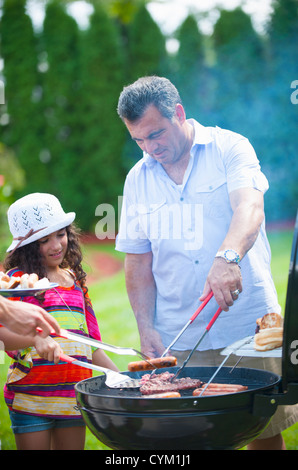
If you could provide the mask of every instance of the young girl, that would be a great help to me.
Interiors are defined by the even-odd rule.
[[[3,326],[0,330],[0,339],[4,342],[6,351],[13,359],[8,375],[4,391],[5,400],[8,406],[17,448],[41,450],[58,449],[83,449],[85,440],[85,425],[76,406],[74,386],[78,381],[91,377],[92,371],[81,367],[59,361],[61,351],[82,361],[89,362],[117,371],[117,367],[101,349],[91,351],[90,347],[62,338],[43,338],[38,334],[34,337],[17,335]],[[100,340],[101,336],[85,283],[86,275],[81,265],[82,259],[77,232],[73,224],[75,213],[65,213],[56,197],[49,194],[34,193],[20,199],[10,206],[8,213],[8,222],[14,240],[8,249],[9,254],[4,261],[4,267],[10,276],[35,273],[41,278],[46,277],[49,281],[59,284],[56,288],[46,291],[42,298],[30,297],[23,297],[23,301],[38,305],[50,313],[58,322],[61,328]]]

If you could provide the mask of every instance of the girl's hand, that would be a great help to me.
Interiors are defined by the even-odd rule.
[[[51,337],[43,338],[37,334],[34,339],[34,345],[39,356],[49,361],[49,362],[53,362],[56,364],[58,364],[60,357],[60,355],[62,351],[59,344],[54,340]]]

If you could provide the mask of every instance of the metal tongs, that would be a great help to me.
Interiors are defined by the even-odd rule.
[[[189,361],[194,352],[198,347],[215,322],[222,311],[222,310],[223,309],[219,308],[218,309],[208,324],[204,332],[199,339],[184,362],[182,365],[171,380],[172,381],[177,378],[177,377],[187,364]]]
[[[196,318],[213,296],[213,292],[210,292],[206,298],[192,316],[175,338],[165,350],[161,357],[164,357],[181,336],[189,326]]]
[[[178,340],[189,326],[197,317],[211,299],[213,296],[213,292],[211,291],[206,298],[201,304],[185,325],[174,339],[167,348],[166,348],[161,357],[164,357],[173,346]],[[216,313],[212,319],[207,326],[206,330],[197,343],[186,360],[183,364],[178,370],[172,380],[174,380],[186,365],[194,351],[198,346],[205,336],[221,312],[221,309],[218,309]],[[151,372],[150,377],[155,373],[156,369]]]
[[[107,376],[105,382],[108,387],[113,388],[140,388],[140,380],[131,378],[130,376],[122,374],[106,368],[81,361],[74,358],[63,353],[61,353],[60,358],[63,361],[94,370],[102,372]],[[55,336],[61,337],[100,349],[121,355],[133,355],[142,357],[145,360],[150,363],[150,358],[145,354],[133,348],[121,347],[116,346],[96,340],[92,338],[77,334],[64,329],[60,329],[60,336],[55,332],[51,333]],[[41,332],[41,328],[37,328],[37,332]]]
[[[238,349],[251,342],[253,336],[246,338],[241,343],[237,342],[237,346],[230,350],[230,351],[215,371],[214,373],[209,380],[204,386],[199,396],[200,397],[201,397],[210,384],[211,384],[218,373],[227,361],[231,355],[236,353]],[[229,373],[232,373],[235,368],[238,364],[242,358],[243,356],[240,357],[240,358],[233,367],[230,371]]]
[[[127,375],[120,373],[114,371],[91,363],[87,363],[76,359],[61,352],[60,357],[61,361],[76,365],[82,367],[102,372],[106,375],[105,383],[107,387],[114,388],[140,388],[140,379],[134,379]]]
[[[139,356],[148,361],[149,362],[150,358],[149,356],[133,348],[115,346],[86,336],[74,333],[64,329],[60,329],[60,335],[53,333],[54,335],[71,340],[100,349],[121,355],[128,355]]]

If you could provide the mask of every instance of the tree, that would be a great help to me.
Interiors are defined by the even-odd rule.
[[[210,101],[210,76],[205,61],[205,54],[204,37],[199,30],[196,19],[190,14],[182,24],[176,34],[178,40],[180,45],[175,60],[176,67],[173,72],[173,79],[179,91],[188,116],[196,118],[201,118]]]
[[[80,174],[80,167],[82,160],[80,152],[81,148],[80,119],[80,73],[79,40],[80,36],[77,24],[74,19],[67,14],[61,2],[53,1],[47,5],[43,31],[40,38],[42,51],[41,55],[45,57],[46,71],[43,75],[43,93],[42,102],[44,121],[44,129],[42,141],[45,158],[45,165],[48,171],[48,177],[45,185],[48,191],[54,193],[61,201],[64,206],[76,210],[81,204],[82,195],[79,189],[81,181]]]
[[[129,72],[129,78],[131,82],[142,76],[155,74],[159,75],[165,67],[166,56],[165,39],[158,26],[154,21],[148,11],[145,4],[141,4],[128,27],[128,50]]]
[[[263,44],[261,39],[253,28],[249,15],[245,14],[240,7],[232,11],[221,11],[220,17],[215,25],[212,38],[214,45],[216,57],[216,63],[214,69],[214,75],[217,82],[215,93],[218,118],[218,124],[229,127],[246,135],[250,134],[253,125],[260,110],[256,108],[258,104],[259,92],[264,88]]]
[[[38,97],[40,86],[37,65],[37,46],[31,20],[25,13],[25,0],[5,0],[3,4],[3,15],[1,21],[1,54],[4,60],[5,96],[9,118],[9,122],[2,130],[2,141],[13,150],[21,165],[25,170],[28,187],[33,191],[38,189],[45,176],[45,169],[40,160],[40,146],[39,137],[42,126]]]
[[[128,40],[127,47],[127,67],[128,83],[131,83],[140,77],[150,75],[163,75],[167,69],[167,57],[165,45],[165,39],[158,26],[154,21],[148,11],[144,2],[140,2],[140,5],[131,21],[127,26],[127,36]],[[126,131],[126,138],[122,154],[122,158],[123,164],[126,170],[130,169],[136,161],[142,157],[142,153],[131,139]]]
[[[0,141],[0,175],[1,179],[0,184],[0,254],[1,260],[4,259],[6,250],[10,243],[11,237],[9,230],[7,218],[7,212],[9,205],[13,203],[15,192],[20,190],[24,187],[25,181],[25,175],[24,170],[20,167],[19,163],[11,149],[8,148]]]
[[[297,184],[298,175],[296,141],[298,121],[297,106],[291,99],[293,91],[290,84],[298,78],[298,52],[297,48],[298,38],[298,0],[274,0],[273,5],[273,12],[267,26],[267,32],[269,48],[269,60],[266,86],[268,98],[267,115],[267,125],[270,130],[267,135],[266,144],[269,150],[267,162],[271,185],[271,195],[269,209],[271,218],[292,218],[296,217],[298,195]]]
[[[267,31],[272,39],[274,38],[277,41],[283,38],[289,38],[293,39],[298,37],[298,4],[297,0],[273,0],[273,12],[270,19],[269,23],[267,27]]]
[[[123,52],[119,36],[119,32],[114,22],[107,14],[101,3],[97,3],[95,10],[90,19],[90,28],[83,34],[81,46],[81,100],[80,104],[81,120],[81,162],[80,167],[81,193],[84,197],[81,202],[81,225],[85,228],[95,224],[95,208],[102,203],[112,204],[117,210],[118,204],[117,197],[122,194],[124,177],[123,169],[121,161],[121,154],[125,136],[125,129],[116,112],[118,98],[123,86],[124,76],[124,67]]]

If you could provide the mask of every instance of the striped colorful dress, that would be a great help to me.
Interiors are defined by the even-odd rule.
[[[60,361],[57,365],[39,357],[34,346],[23,350],[8,353],[12,360],[4,389],[4,395],[7,406],[14,411],[32,415],[56,418],[73,419],[80,417],[80,413],[76,408],[76,401],[74,387],[76,383],[92,376],[92,370]],[[42,306],[47,311],[56,319],[61,327],[70,331],[100,340],[101,338],[96,318],[88,294],[86,302],[82,289],[75,281],[73,287],[58,287],[54,290],[46,291],[44,301],[40,302],[34,297],[24,297],[23,301]],[[92,352],[89,346],[58,337],[53,338],[59,343],[64,353],[84,362],[92,362]],[[19,276],[23,273],[16,269],[10,271],[9,275]],[[84,327],[84,333],[79,327]],[[67,307],[71,308],[71,313]]]

